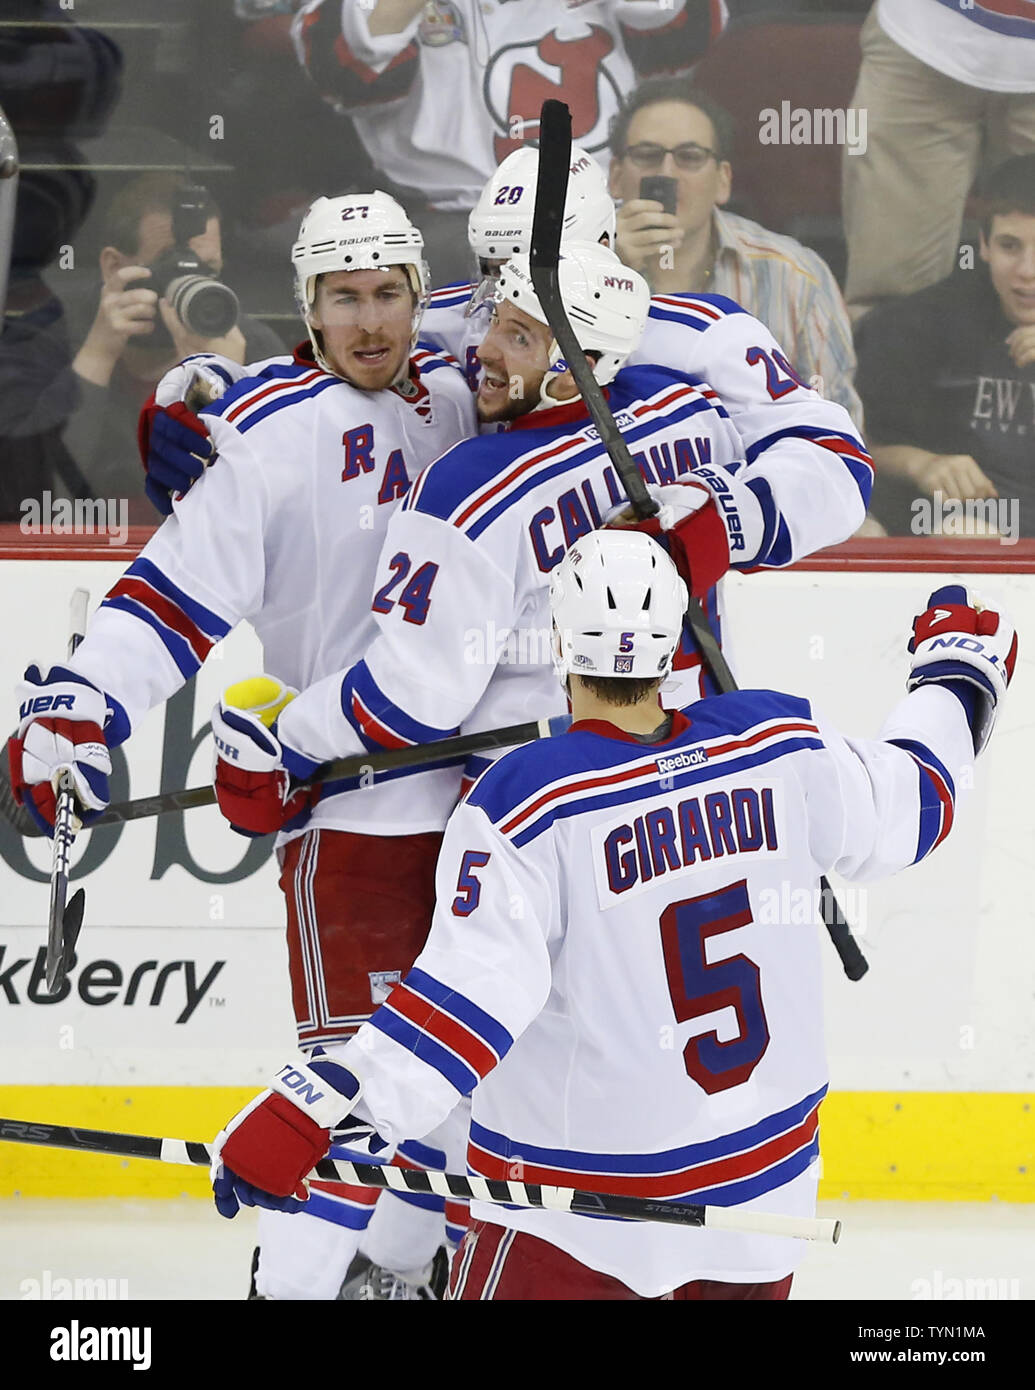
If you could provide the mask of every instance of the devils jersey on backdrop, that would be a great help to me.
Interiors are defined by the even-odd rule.
[[[165,700],[196,672],[215,643],[243,618],[251,622],[263,645],[265,670],[299,690],[364,654],[378,631],[369,607],[375,572],[388,518],[426,463],[476,429],[472,397],[455,363],[444,355],[417,348],[405,386],[376,392],[362,391],[315,365],[308,345],[235,384],[203,413],[219,455],[104,599],[70,665],[119,703],[123,714],[108,740],[118,744],[150,708]],[[364,791],[361,816],[347,797],[324,794],[311,825],[379,834],[439,827],[415,825],[406,790],[391,776]],[[459,775],[452,769],[415,774],[416,781],[441,785],[440,796],[455,797]]]
[[[621,100],[641,75],[689,69],[726,22],[725,0],[673,0],[667,5],[619,0],[438,0],[431,0],[399,34],[371,36],[369,26],[371,6],[334,0],[312,0],[294,20],[296,51],[323,95],[348,111],[374,164],[400,186],[420,189],[435,207],[469,209],[499,161],[536,135],[541,104],[552,97],[565,101],[572,111],[574,141],[601,159],[605,157],[609,123]]]

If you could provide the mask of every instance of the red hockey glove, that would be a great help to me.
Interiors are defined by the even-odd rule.
[[[320,787],[305,787],[292,791],[289,774],[283,764],[280,742],[258,715],[237,706],[231,696],[233,692],[258,682],[244,682],[228,691],[213,712],[211,721],[216,748],[214,784],[220,810],[235,830],[245,835],[254,836],[278,832],[297,818],[307,816],[319,797]]]
[[[294,1212],[301,1209],[309,1194],[304,1181],[334,1142],[368,1145],[372,1156],[386,1147],[369,1124],[347,1119],[360,1096],[360,1082],[353,1072],[341,1065],[322,1058],[308,1064],[286,1064],[265,1090],[237,1113],[217,1136],[213,1146],[210,1174],[217,1210],[225,1217],[234,1218],[241,1204]]]
[[[608,514],[605,520],[608,526],[627,526],[644,532],[660,543],[668,552],[692,595],[699,598],[707,593],[729,568],[730,554],[727,530],[712,493],[703,483],[688,478],[681,482],[662,486],[648,485],[648,492],[660,505],[659,512],[647,520],[636,521],[630,507],[626,504]]]

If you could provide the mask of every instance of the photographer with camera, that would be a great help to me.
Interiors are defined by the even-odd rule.
[[[217,352],[239,363],[253,362],[285,352],[283,344],[272,330],[240,313],[235,293],[220,281],[222,254],[220,212],[208,192],[180,175],[143,174],[126,185],[113,200],[104,219],[104,245],[99,257],[102,285],[94,316],[71,365],[80,385],[80,404],[65,430],[64,443],[75,458],[93,496],[141,499],[138,520],[152,520],[149,504],[143,503],[144,481],[135,456],[136,422],[142,405],[164,373],[181,358],[197,352]]]

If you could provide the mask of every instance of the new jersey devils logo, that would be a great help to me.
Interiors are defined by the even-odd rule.
[[[553,32],[537,40],[504,46],[493,56],[483,79],[484,102],[499,132],[494,139],[495,155],[498,161],[537,135],[539,113],[545,99],[565,100],[572,113],[572,138],[591,153],[607,146],[607,123],[602,114],[601,83],[610,88],[616,107],[622,98],[619,87],[604,61],[614,48],[614,38],[602,27],[593,24],[583,36],[564,40]]]

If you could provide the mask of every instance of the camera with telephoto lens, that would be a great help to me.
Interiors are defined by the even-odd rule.
[[[205,232],[212,206],[206,189],[198,185],[190,185],[181,190],[172,212],[174,244],[150,265],[151,277],[131,282],[136,286],[152,289],[167,300],[186,329],[198,337],[211,339],[223,337],[237,324],[239,312],[239,301],[233,291],[214,276],[211,270],[189,247],[190,241]],[[165,332],[164,325],[158,320],[150,340],[154,345]]]

